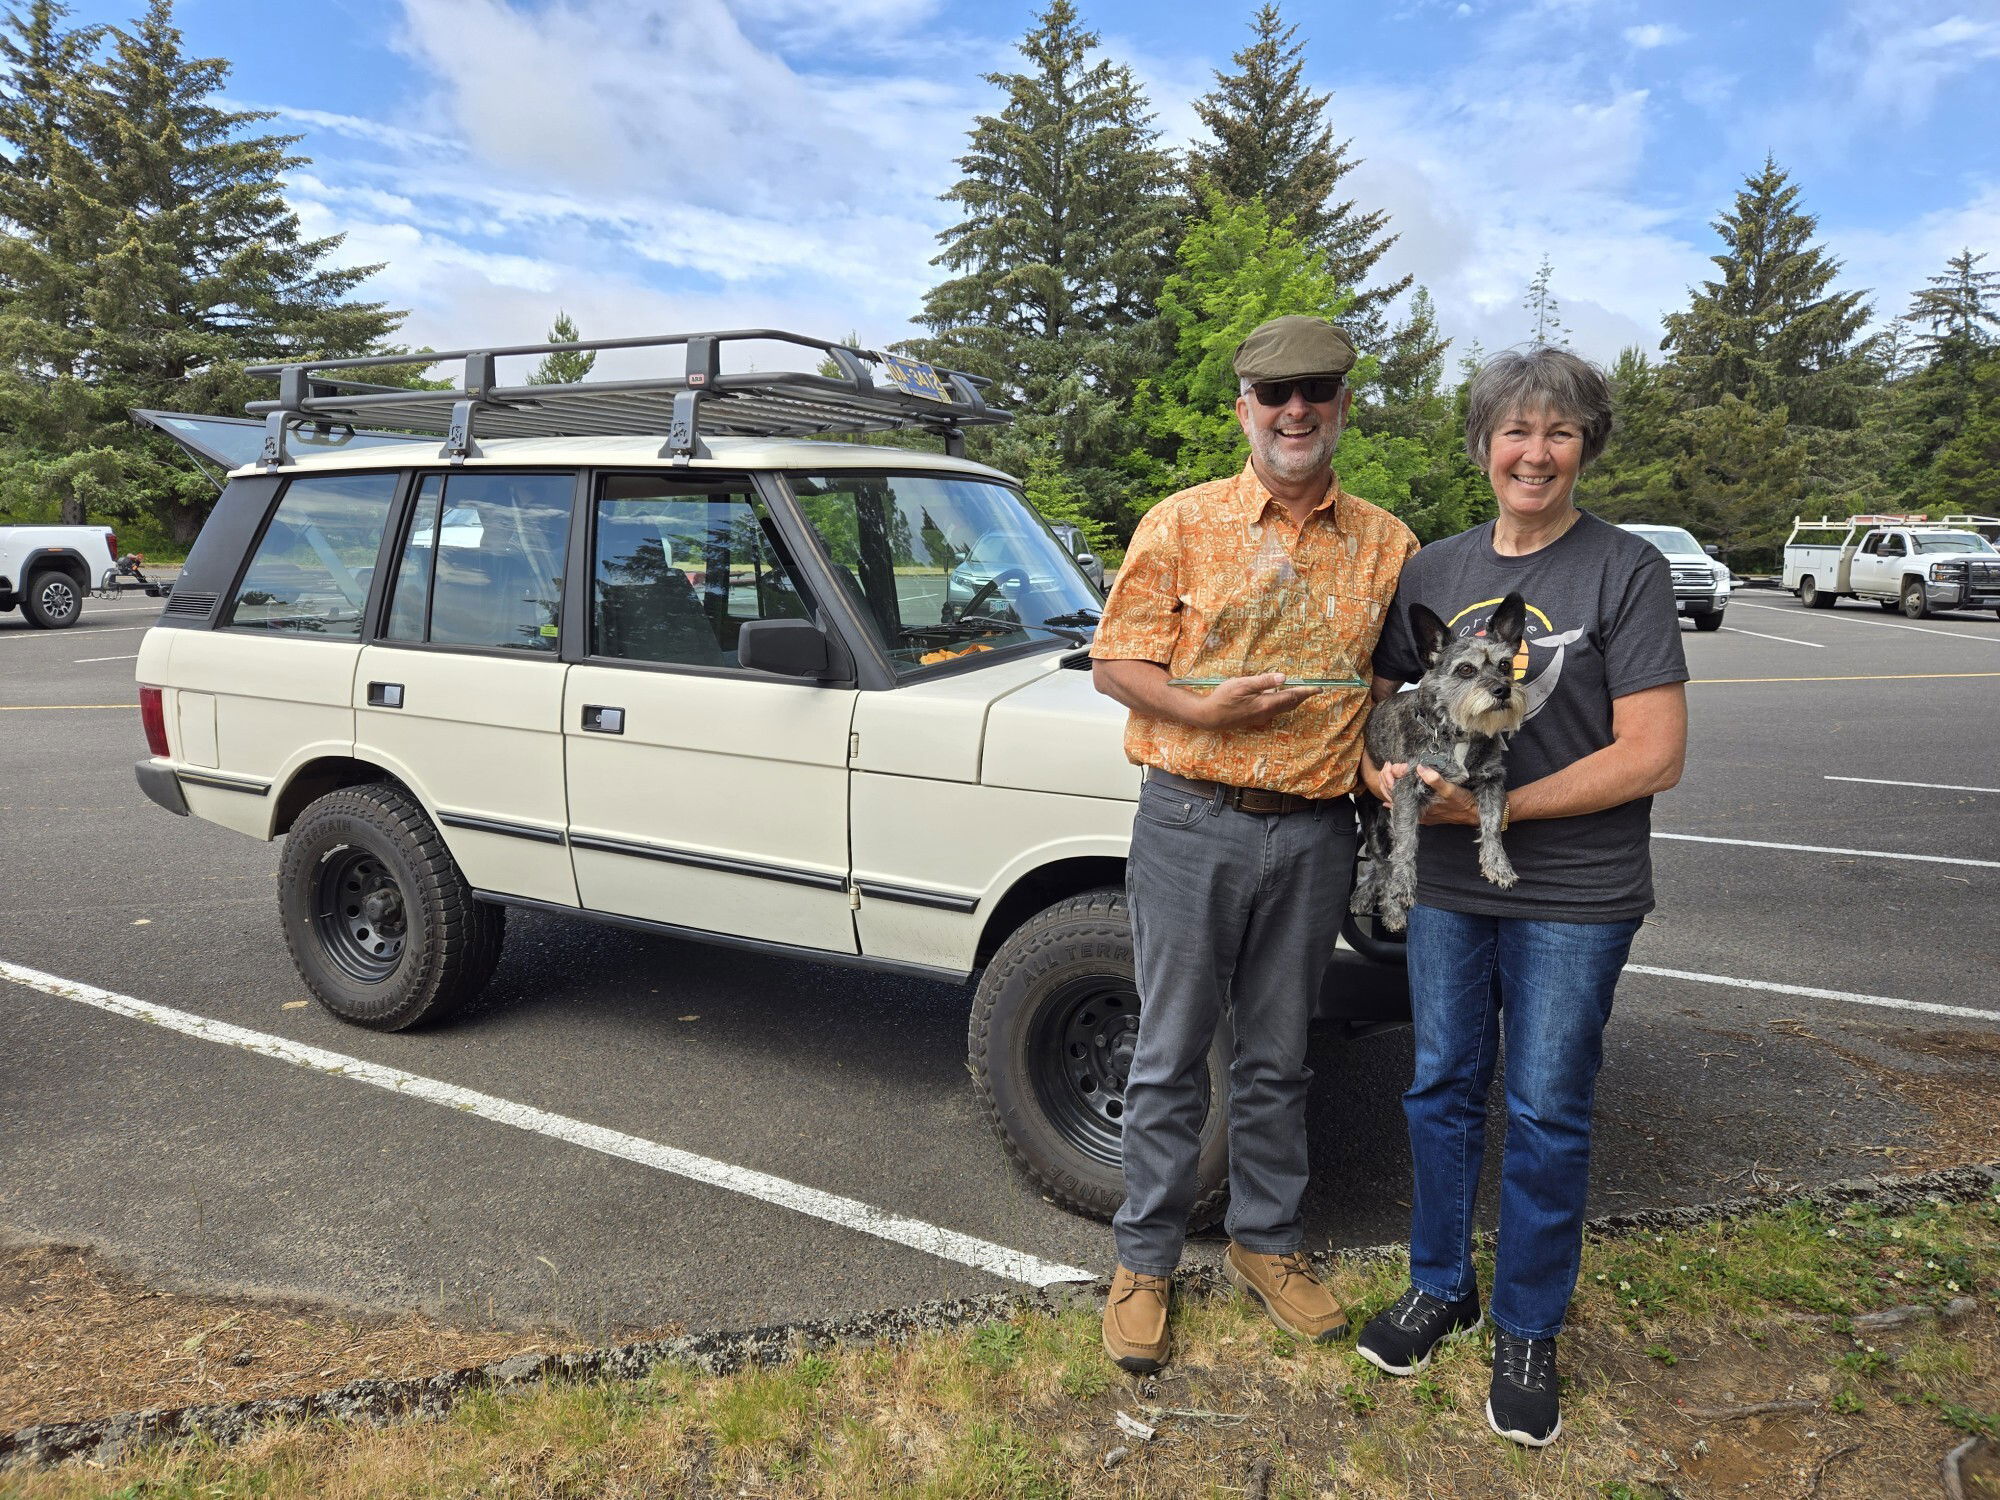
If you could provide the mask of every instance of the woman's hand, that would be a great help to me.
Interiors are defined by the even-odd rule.
[[[1454,824],[1476,826],[1479,821],[1477,804],[1471,793],[1464,787],[1449,780],[1429,766],[1419,766],[1416,773],[1433,794],[1433,798],[1425,807],[1420,818],[1421,824]]]
[[[1391,763],[1379,766],[1363,751],[1362,779],[1370,791],[1385,805],[1390,804],[1395,785],[1409,770],[1408,763]]]

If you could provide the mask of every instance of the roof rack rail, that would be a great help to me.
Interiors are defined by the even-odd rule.
[[[298,427],[369,426],[444,436],[440,456],[457,463],[479,455],[475,437],[666,435],[660,456],[682,463],[709,456],[701,435],[788,436],[915,429],[941,436],[948,454],[962,457],[965,428],[1011,422],[1011,412],[985,404],[987,378],[776,329],[731,330],[266,364],[249,367],[247,374],[277,377],[279,397],[245,407],[267,424],[261,462],[267,469],[287,465],[286,433]],[[494,362],[503,357],[674,347],[685,349],[684,369],[671,375],[560,384],[497,385]],[[722,372],[721,346],[746,341],[782,342],[818,352],[837,371]],[[425,390],[366,383],[349,372],[461,360],[464,373],[455,389]]]

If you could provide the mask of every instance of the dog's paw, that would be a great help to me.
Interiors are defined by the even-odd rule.
[[[1376,898],[1373,889],[1357,888],[1350,899],[1349,910],[1352,914],[1365,916],[1373,912],[1376,906]]]
[[[1378,919],[1381,926],[1390,932],[1402,932],[1407,924],[1407,907],[1398,906],[1385,901],[1380,911]]]
[[[1517,884],[1518,876],[1505,854],[1497,851],[1490,856],[1482,849],[1479,863],[1482,876],[1497,887],[1507,889]]]

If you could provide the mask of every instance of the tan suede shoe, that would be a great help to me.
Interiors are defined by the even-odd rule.
[[[1225,1271],[1232,1284],[1260,1301],[1273,1322],[1289,1333],[1319,1343],[1345,1337],[1349,1328],[1346,1312],[1312,1273],[1303,1250],[1277,1256],[1252,1252],[1232,1242],[1225,1255]]]
[[[1150,1374],[1159,1370],[1169,1356],[1168,1318],[1170,1279],[1131,1271],[1120,1264],[1113,1279],[1103,1318],[1103,1343],[1108,1355],[1119,1367],[1133,1373]]]

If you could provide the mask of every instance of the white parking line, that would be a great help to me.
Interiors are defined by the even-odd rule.
[[[1797,844],[1656,832],[1651,835],[1655,839],[1696,842],[1778,850],[1914,861],[2000,869],[2000,861],[1885,851]]]
[[[1939,784],[1834,775],[1826,775],[1824,779],[1843,782],[1849,782],[1919,788],[1992,793],[2000,793],[2000,787],[1987,787],[1946,784]]]
[[[307,1069],[363,1083],[664,1171],[1035,1287],[1096,1280],[1095,1272],[1055,1263],[921,1221],[895,1215],[862,1202],[461,1087],[137,999],[0,960],[0,979],[200,1039],[238,1048]]]
[[[1983,1021],[2000,1024],[2000,1011],[1948,1005],[1730,977],[1647,965],[1627,964],[1625,972],[1766,992]]]
[[[1843,623],[1864,624],[1872,628],[1893,628],[1945,636],[1950,638],[1994,644],[2000,643],[2000,637],[1977,635],[1879,620],[1847,619]],[[1742,603],[1741,607],[1763,609],[1797,616],[1802,611],[1775,606]]]
[[[16,631],[0,637],[4,639],[57,642],[73,641],[74,637],[65,637],[60,632],[38,631],[31,628],[26,631]],[[147,630],[152,626],[130,627],[92,627],[80,627],[86,633],[128,633]]]
[[[1720,628],[1729,633],[1736,633],[1759,638],[1810,647],[1817,649],[1824,649],[1824,644],[1741,629],[1737,627],[1724,626]]]
[[[96,658],[76,659],[72,664],[86,664],[111,661],[134,660],[138,659],[138,653],[125,655],[109,656]]]

